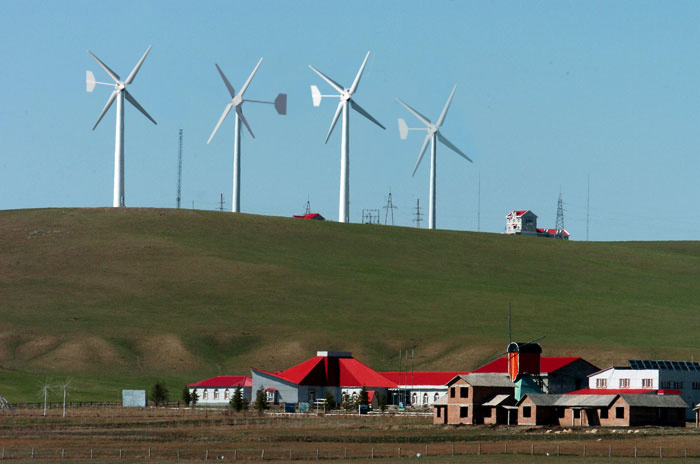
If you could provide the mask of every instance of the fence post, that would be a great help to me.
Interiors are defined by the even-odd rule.
[[[372,446],[371,451],[371,458],[374,459],[374,449]]]
[[[317,448],[316,451],[316,460],[319,460],[319,448]]]
[[[119,458],[121,461],[122,457],[122,451],[120,448],[119,453]]]
[[[659,449],[659,454],[661,460],[663,457],[663,449],[661,446]]]
[[[209,451],[207,448],[205,455],[205,460],[208,460],[209,455]]]
[[[534,455],[534,443],[531,443],[531,455]]]
[[[64,459],[65,455],[65,449],[62,449],[61,456],[62,459]]]
[[[93,459],[93,449],[91,449],[90,452],[90,459]]]
[[[504,454],[507,454],[508,452],[507,443],[508,445],[507,440],[504,444]]]
[[[34,448],[32,448],[31,451],[31,458],[34,459]]]
[[[290,461],[293,460],[293,451],[291,448],[289,454],[289,459]]]
[[[454,456],[454,444],[452,444],[452,456]]]
[[[477,455],[481,455],[481,445],[482,444],[478,443],[477,450]]]
[[[263,447],[261,454],[261,459],[264,460],[265,458],[264,459],[265,451]]]
[[[558,444],[557,447],[557,456],[560,456],[560,444]]]
[[[344,459],[347,459],[347,446],[344,451]]]
[[[4,459],[5,455],[5,448],[2,448],[2,459]]]
[[[180,451],[181,450],[177,449],[177,460],[180,460]]]
[[[613,447],[609,446],[609,456],[607,457],[611,458],[612,456],[612,448]]]
[[[426,443],[425,448],[425,455],[427,458],[428,454],[428,446]]]
[[[401,456],[401,449],[402,448],[398,447],[398,458],[402,457]]]
[[[685,448],[685,459],[689,458],[688,457],[688,448]]]
[[[635,446],[634,449],[634,457],[637,458],[637,446]]]
[[[584,444],[583,447],[583,455],[585,458],[586,454],[586,444]]]

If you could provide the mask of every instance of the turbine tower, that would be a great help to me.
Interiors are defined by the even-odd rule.
[[[369,50],[351,87],[348,90],[313,67],[314,66],[308,66],[337,91],[340,95],[322,95],[316,86],[311,86],[313,105],[319,107],[322,97],[339,97],[340,101],[336,111],[326,138],[325,143],[327,143],[342,111],[341,156],[340,177],[339,212],[339,222],[345,223],[349,222],[349,121],[350,113],[348,108],[348,104],[359,113],[385,130],[387,129],[351,98],[357,89],[357,88],[370,53]]]
[[[456,90],[456,85],[455,85],[439,118],[435,124],[432,124],[430,120],[397,98],[397,101],[401,104],[426,125],[426,128],[408,128],[406,122],[400,118],[398,119],[399,129],[401,139],[406,139],[409,130],[426,130],[427,134],[422,146],[421,150],[412,175],[414,176],[427,148],[428,142],[431,143],[430,191],[429,194],[429,229],[436,229],[436,152],[438,140],[452,150],[472,163],[472,160],[447,139],[440,131],[440,128],[443,124],[454,94]]]
[[[117,103],[116,128],[114,182],[113,207],[125,207],[124,176],[124,97],[151,121],[155,124],[158,124],[126,89],[126,86],[132,83],[150,50],[152,46],[149,46],[146,52],[129,75],[126,80],[122,81],[119,76],[93,54],[88,49],[88,52],[107,73],[116,84],[96,82],[93,74],[90,70],[86,72],[86,83],[88,92],[92,92],[96,84],[107,85],[114,85],[114,91],[113,91],[93,128],[93,132],[99,123],[116,99]]]
[[[244,102],[251,102],[258,103],[273,104],[279,115],[286,115],[287,95],[279,93],[274,102],[270,102],[251,100],[244,100],[243,97],[246,91],[258,69],[263,59],[261,58],[246,82],[237,94],[219,66],[215,64],[227,88],[232,100],[225,108],[223,113],[219,121],[207,142],[208,145],[231,109],[235,107],[234,138],[233,190],[232,201],[232,212],[240,212],[240,139],[241,133],[240,124],[241,120],[253,138],[255,137],[242,111],[242,106]]]

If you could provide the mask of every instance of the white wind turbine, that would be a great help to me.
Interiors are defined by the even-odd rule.
[[[436,148],[438,140],[464,158],[471,162],[473,161],[440,133],[440,128],[444,122],[449,107],[456,89],[456,84],[436,124],[432,124],[430,120],[397,98],[397,101],[401,104],[426,125],[426,128],[408,128],[406,122],[400,118],[398,119],[399,129],[401,139],[406,139],[409,130],[427,130],[427,134],[422,147],[412,175],[414,176],[418,167],[427,148],[428,142],[431,142],[430,192],[429,193],[429,229],[435,229],[436,225]]]
[[[124,97],[151,121],[157,125],[155,121],[126,89],[126,86],[132,83],[150,50],[152,46],[149,46],[146,52],[127,78],[126,80],[122,81],[119,76],[93,54],[88,50],[89,53],[115,82],[115,84],[96,82],[93,74],[90,70],[86,72],[86,77],[87,91],[92,92],[96,84],[115,86],[113,91],[93,128],[93,132],[97,126],[115,100],[117,101],[115,157],[113,207],[121,207],[125,206],[124,178]]]
[[[246,82],[237,94],[219,66],[215,64],[232,98],[232,102],[227,105],[219,121],[207,142],[208,145],[232,108],[235,107],[234,138],[233,192],[232,199],[232,212],[240,212],[240,138],[241,132],[240,125],[240,121],[242,121],[254,139],[255,137],[247,121],[242,112],[242,106],[244,102],[273,104],[279,115],[286,115],[287,95],[279,93],[274,102],[270,102],[251,100],[244,100],[243,97],[263,59],[261,58]]]
[[[337,91],[340,95],[322,95],[316,86],[311,86],[313,105],[319,107],[322,97],[339,97],[340,101],[331,124],[325,143],[327,143],[342,110],[341,155],[340,178],[339,215],[339,222],[349,222],[349,119],[350,113],[348,107],[348,102],[352,108],[383,129],[387,129],[368,113],[353,100],[352,96],[357,89],[370,52],[368,52],[362,65],[351,87],[346,89],[311,66],[309,67],[313,70]]]

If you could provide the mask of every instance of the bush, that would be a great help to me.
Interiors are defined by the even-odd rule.
[[[365,405],[365,406],[369,405],[369,398],[368,393],[366,387],[363,386],[360,393],[359,398],[359,404],[361,405]]]
[[[335,409],[337,405],[336,404],[335,397],[333,393],[329,390],[326,390],[324,395],[325,405],[326,410],[329,411]]]
[[[386,410],[387,408],[387,395],[383,394],[381,394],[378,399],[378,406],[379,408],[382,412]]]
[[[161,405],[167,403],[169,396],[169,392],[164,381],[157,381],[151,388],[149,392],[149,400],[153,402],[156,406]]]
[[[186,406],[189,406],[192,401],[192,395],[190,391],[189,387],[185,386],[182,392],[182,401],[184,402]]]
[[[234,409],[235,411],[239,412],[246,408],[245,401],[243,397],[242,389],[239,385],[235,391],[233,397],[230,401],[230,407]]]
[[[193,390],[191,394],[191,406],[196,406],[197,403],[199,399],[199,396],[196,390]]]

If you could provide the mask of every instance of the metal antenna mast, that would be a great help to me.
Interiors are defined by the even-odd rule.
[[[417,203],[415,217],[413,221],[415,223],[417,228],[420,228],[420,226],[422,219],[423,213],[420,212],[420,206],[419,199],[417,199]]]
[[[306,205],[305,214],[311,214],[310,203],[309,199],[308,201],[307,199]]]
[[[223,193],[220,193],[220,197],[219,208],[220,211],[223,211],[224,204]]]
[[[564,210],[562,196],[561,191],[560,189],[560,194],[558,199],[557,208],[556,224],[555,228],[558,230],[563,230],[565,229],[564,218]]]
[[[387,200],[387,204],[383,208],[385,211],[385,225],[387,225],[388,219],[388,215],[391,214],[392,222],[392,227],[394,224],[394,216],[393,211],[394,209],[398,209],[399,208],[393,205],[391,189],[390,190]]]
[[[480,212],[481,208],[480,195],[480,171],[479,169],[478,180],[478,202],[477,221],[477,231],[480,232]]]
[[[590,200],[590,174],[587,179],[587,201],[586,222],[586,241],[589,241],[589,222]]]
[[[176,197],[177,209],[180,209],[181,201],[181,185],[182,163],[183,139],[183,129],[179,129],[178,159],[177,185],[177,195]]]

